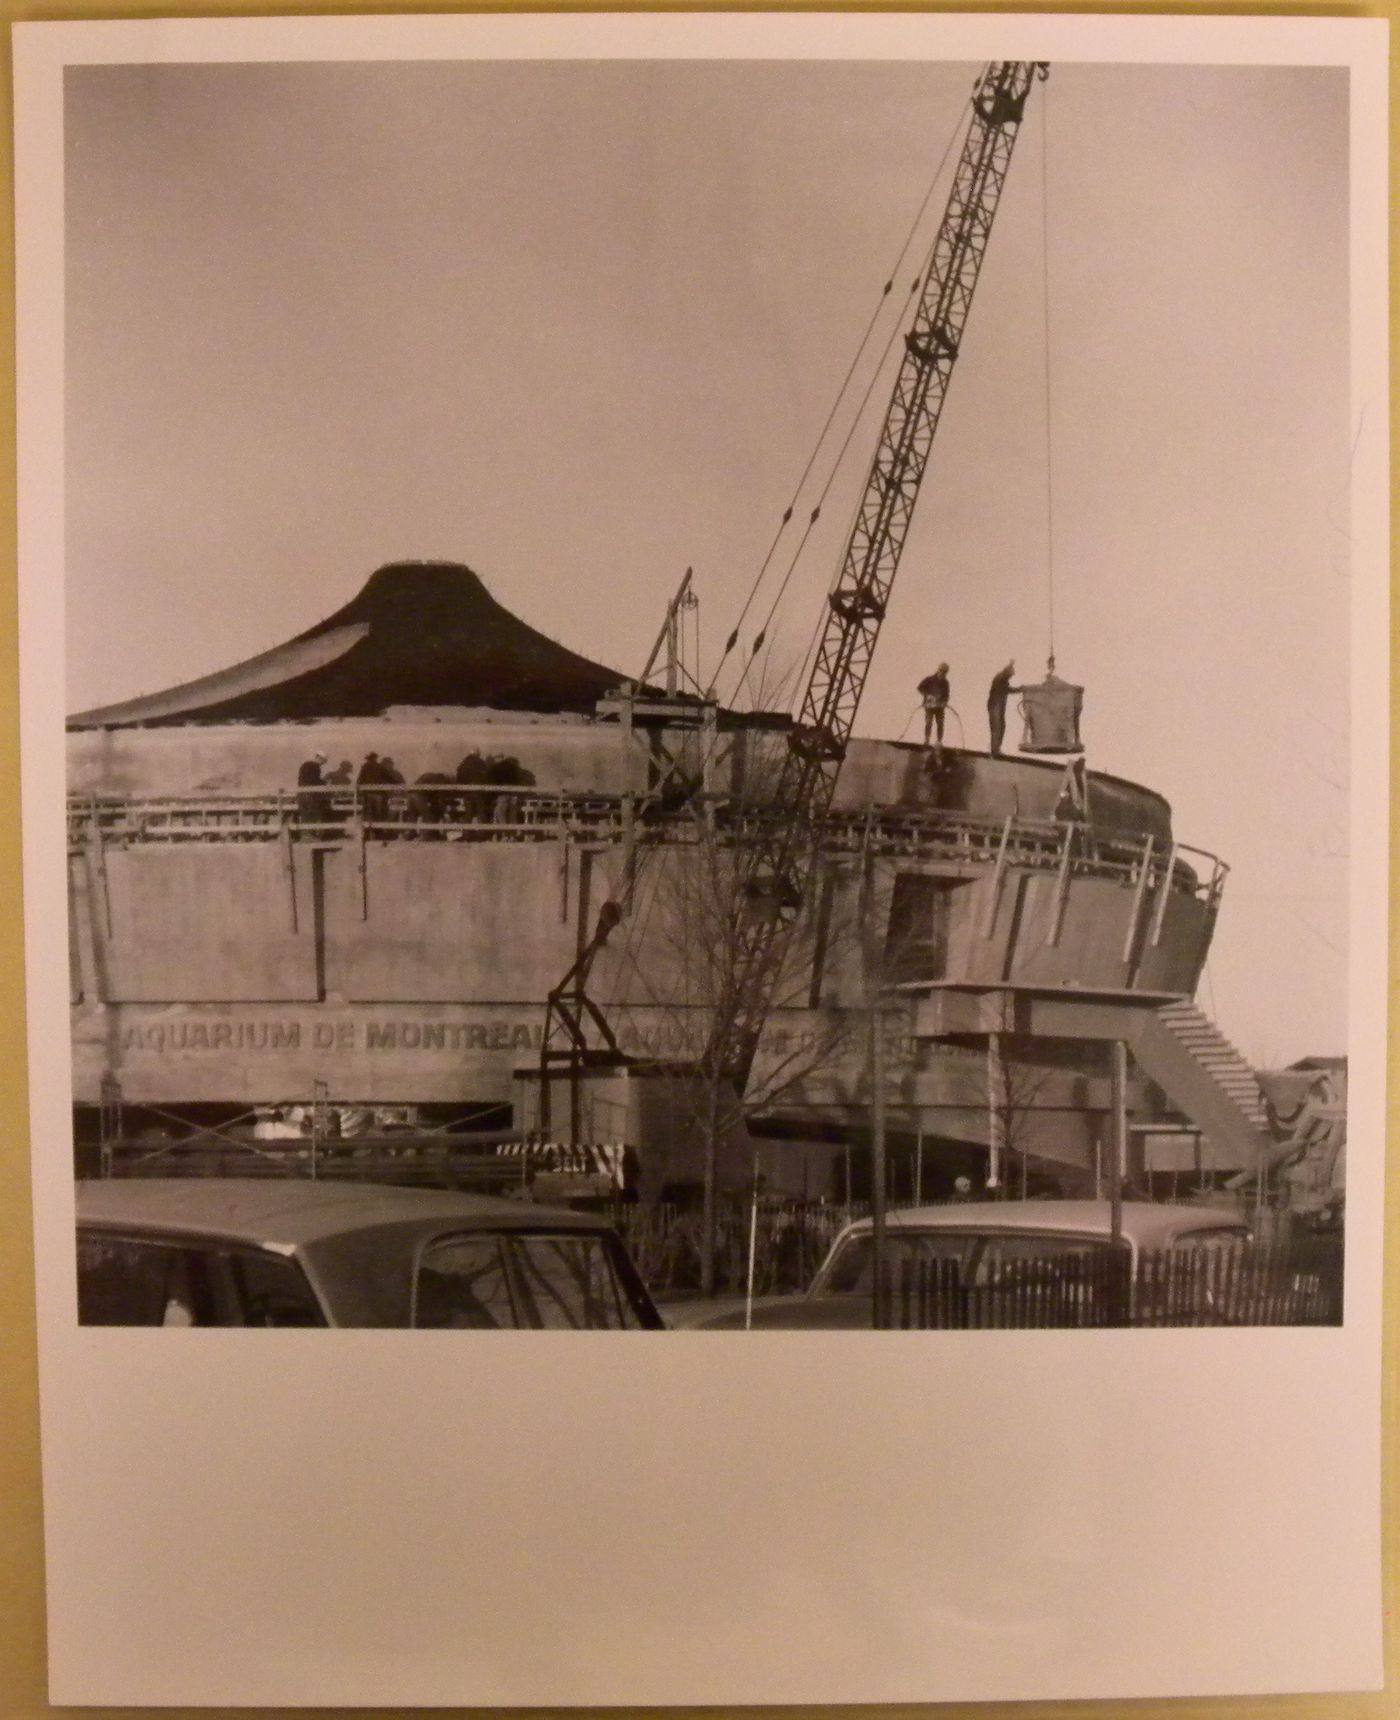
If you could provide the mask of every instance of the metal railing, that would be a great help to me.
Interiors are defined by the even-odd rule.
[[[743,807],[727,797],[697,795],[677,811],[660,807],[646,796],[543,789],[537,786],[417,784],[354,788],[320,787],[255,794],[208,793],[177,796],[71,795],[67,807],[69,849],[167,843],[253,842],[284,839],[334,845],[354,841],[428,841],[451,842],[564,840],[687,843],[713,837],[725,845],[757,840],[773,820],[762,808]],[[1229,868],[1204,850],[1146,835],[1047,818],[990,816],[959,810],[874,807],[831,812],[824,821],[822,847],[827,855],[963,864],[1107,878],[1133,885],[1160,903],[1162,884],[1215,904]]]
[[[97,839],[106,844],[272,840],[287,834],[299,839],[336,843],[362,835],[375,840],[420,839],[445,840],[543,838],[575,833],[615,837],[620,833],[626,797],[509,786],[414,785],[353,788],[305,788],[270,793],[132,797],[71,795],[68,800],[68,829],[70,848]]]

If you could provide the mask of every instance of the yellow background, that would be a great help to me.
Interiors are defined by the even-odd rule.
[[[5,814],[0,823],[0,1088],[5,1098],[0,1154],[0,1720],[66,1712],[120,1715],[173,1710],[51,1710],[45,1697],[44,1586],[28,1145],[25,1124],[25,1056],[20,863],[13,411],[6,411],[0,429],[6,478],[0,502],[4,576],[0,583],[0,784]],[[1400,1399],[1395,1326],[1400,1307],[1395,1250],[1387,1251],[1385,1281],[1384,1419],[1385,1605],[1387,1690],[1370,1694],[1175,1701],[897,1705],[824,1709],[752,1709],[747,1713],[783,1715],[838,1713],[848,1716],[976,1715],[979,1720],[1034,1720],[1119,1714],[1138,1720],[1159,1716],[1210,1716],[1237,1720],[1300,1716],[1345,1720],[1400,1715],[1400,1677],[1394,1609],[1397,1586],[1396,1534],[1400,1505],[1395,1418]],[[423,4],[350,6],[229,4],[213,0],[195,6],[25,5],[3,0],[5,21],[184,16],[463,10]],[[1319,4],[1209,6],[1162,6],[1122,0],[1116,5],[1062,7],[961,5],[947,10],[1073,11],[1079,14],[1141,12],[1146,13],[1387,17],[1400,34],[1400,0],[1357,6]],[[11,202],[10,54],[8,36],[3,44],[5,120],[0,136],[6,189],[3,225],[5,292],[0,304],[0,330],[13,384],[13,236]],[[1387,1233],[1393,1234],[1400,1215],[1394,1160],[1387,1176]],[[1393,56],[1390,76],[1392,173],[1400,99]],[[1390,1134],[1394,1132],[1396,1105],[1393,1095],[1388,1108]],[[719,1709],[686,1709],[689,1715],[719,1714]],[[614,0],[607,10],[640,10]],[[1398,260],[1392,222],[1391,268]],[[1392,444],[1400,443],[1392,405]],[[638,1711],[590,1709],[596,1715]],[[305,1716],[317,1710],[277,1711]],[[1394,1021],[1389,1038],[1394,1063]],[[395,1711],[361,1709],[365,1715]],[[535,1709],[532,1714],[571,1712]]]

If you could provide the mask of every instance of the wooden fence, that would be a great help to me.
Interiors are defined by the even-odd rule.
[[[902,1329],[1062,1329],[1114,1327],[1293,1326],[1341,1324],[1342,1314],[1342,1254],[1340,1238],[1303,1237],[1268,1244],[1251,1238],[1143,1253],[1134,1266],[1127,1253],[1098,1248],[1012,1261],[963,1274],[964,1262],[954,1259],[896,1259],[892,1276],[890,1325]]]

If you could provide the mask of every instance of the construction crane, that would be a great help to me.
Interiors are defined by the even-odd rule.
[[[707,1081],[731,1080],[742,1093],[772,1000],[789,932],[806,901],[822,832],[850,737],[960,346],[974,291],[1031,87],[1049,73],[1045,62],[992,62],[974,85],[967,130],[947,204],[904,344],[903,358],[839,577],[829,596],[821,635],[773,795],[758,815],[756,833],[737,843],[738,883],[747,908],[735,927],[732,972],[698,1067]],[[547,1135],[551,1127],[550,1076],[558,1068],[570,1081],[571,1140],[578,1141],[578,1083],[585,1072],[628,1064],[603,1011],[587,994],[591,968],[624,913],[621,901],[608,900],[569,972],[549,994],[539,1066],[541,1127]],[[621,895],[631,894],[631,865]],[[667,621],[688,587],[688,574]]]
[[[805,904],[824,826],[851,735],[960,346],[978,278],[1032,84],[1049,73],[1045,62],[992,62],[976,80],[963,148],[915,313],[905,335],[903,357],[839,577],[829,595],[821,635],[773,794],[758,817],[756,832],[737,859],[748,910],[735,930],[736,945],[730,1005],[714,1023],[702,1065],[708,1078],[730,1078],[743,1090],[777,981],[788,932]]]

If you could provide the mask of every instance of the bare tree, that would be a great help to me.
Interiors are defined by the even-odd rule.
[[[1001,1036],[990,1036],[985,1078],[991,1152],[999,1148],[1005,1162],[1019,1173],[1019,1198],[1027,1198],[1033,1122],[1052,1071],[1015,1055],[1019,1048],[1014,1041],[1009,1046]],[[1009,1189],[1011,1178],[998,1166],[998,1190]]]
[[[755,913],[782,911],[756,900],[749,861],[759,821],[769,815],[787,743],[786,732],[751,726],[730,734],[726,776],[730,792],[719,802],[693,801],[689,844],[666,865],[652,867],[655,931],[649,943],[651,972],[637,974],[654,1007],[671,1020],[671,1038],[687,1044],[694,1072],[687,1123],[700,1142],[703,1167],[701,1266],[702,1290],[711,1295],[715,1286],[721,1145],[756,1116],[782,1102],[807,1076],[842,1055],[858,1025],[849,1013],[817,1010],[821,969],[832,958],[841,959],[853,936],[849,896],[829,865],[821,865],[789,931],[762,945],[762,960],[755,964],[750,933]],[[749,658],[734,693],[756,711],[784,710],[802,674],[802,664],[780,662],[770,647]],[[733,1024],[750,1017],[757,999],[766,1021],[740,1087],[730,1066]],[[791,1037],[774,1023],[801,1009],[811,1028]]]
[[[702,1290],[709,1295],[715,1288],[719,1173],[724,1144],[747,1127],[750,1119],[781,1104],[807,1077],[845,1054],[861,1023],[851,1012],[818,1006],[820,973],[825,963],[842,959],[854,935],[849,898],[837,869],[827,864],[789,934],[773,944],[769,967],[757,977],[744,958],[741,918],[754,910],[747,891],[744,814],[737,811],[699,822],[690,840],[676,844],[652,865],[632,912],[648,925],[633,983],[641,987],[661,1036],[672,1046],[685,1048],[693,1079],[683,1093],[684,1125],[700,1145],[703,1168],[701,1262]],[[716,1027],[733,1018],[746,1002],[742,989],[758,980],[768,1001],[769,1020],[742,1090],[705,1052],[717,1040]],[[803,1030],[795,1032],[780,1024],[800,1010]]]

